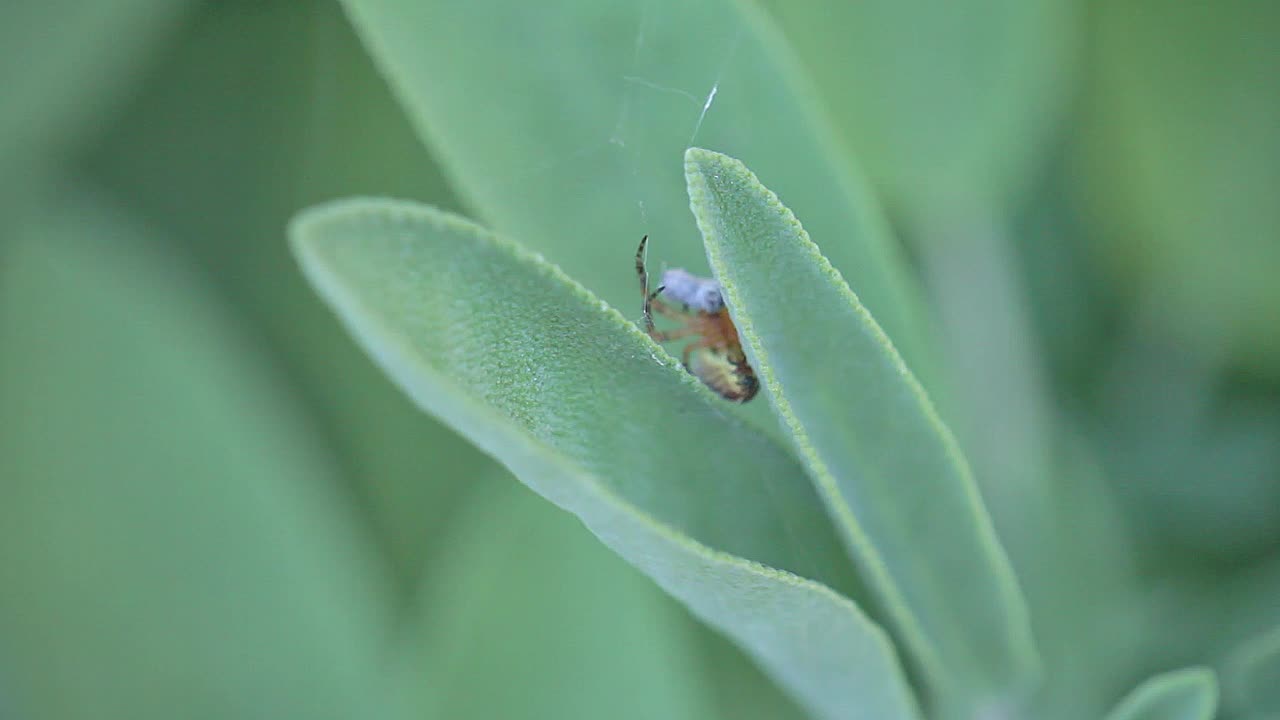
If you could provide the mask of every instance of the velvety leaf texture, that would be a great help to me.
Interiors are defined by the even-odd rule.
[[[647,574],[702,619],[733,637],[819,718],[915,718],[917,712],[887,639],[839,590],[849,587],[848,569],[821,505],[792,457],[754,429],[729,416],[712,396],[628,321],[543,260],[464,221],[425,207],[391,201],[350,200],[306,211],[291,225],[292,242],[306,275],[368,352],[416,402],[457,429],[542,495],[577,515],[600,539]]]
[[[886,335],[804,231],[792,213],[737,160],[695,147],[685,154],[691,205],[707,244],[708,257],[767,394],[795,444],[855,560],[879,595],[896,629],[942,697],[959,697],[982,706],[1023,691],[1034,681],[1038,665],[1022,596],[956,443]]]
[[[932,361],[917,287],[877,205],[864,202],[869,188],[850,162],[798,63],[773,22],[750,3],[731,0],[598,2],[593,0],[517,3],[498,1],[343,0],[348,14],[423,138],[438,156],[456,191],[488,227],[542,253],[602,299],[617,306],[631,296],[611,272],[616,255],[612,239],[650,233],[666,261],[699,271],[700,253],[681,182],[680,155],[690,143],[712,144],[747,158],[788,194],[796,212],[833,239],[827,249],[832,261],[857,282],[866,301],[914,364]]]

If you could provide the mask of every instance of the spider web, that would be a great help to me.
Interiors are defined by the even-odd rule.
[[[653,43],[659,21],[679,22],[671,17],[659,17],[660,3],[645,3],[637,13],[625,70],[612,80],[621,89],[611,123],[592,140],[545,163],[514,173],[507,182],[530,183],[566,165],[581,163],[586,168],[592,158],[621,164],[622,173],[631,178],[629,197],[636,228],[644,229],[626,242],[618,242],[616,233],[609,243],[608,255],[628,260],[641,234],[670,219],[657,216],[673,209],[665,195],[658,211],[653,210],[651,193],[675,191],[681,198],[680,214],[691,225],[678,151],[667,156],[667,150],[682,150],[699,142],[705,127],[721,105],[718,101],[746,91],[741,77],[734,74],[747,33],[741,17],[732,26],[714,28],[720,46],[709,63],[703,58],[703,68],[710,68],[709,77],[696,87],[672,85],[646,72],[646,61],[673,49]],[[795,498],[794,488],[776,487],[775,483],[790,482],[791,478],[770,478],[765,483],[763,501],[783,516],[783,526],[796,566],[789,568],[810,578],[822,578],[814,548],[801,539],[806,535],[793,526],[790,503]],[[641,168],[648,167],[646,155],[660,145],[664,161],[671,160],[676,188],[654,187],[650,177],[641,178]],[[640,323],[640,299],[629,263],[620,260],[620,293],[599,292],[610,300],[619,297],[636,311],[628,314]],[[670,251],[685,258],[704,255],[700,242],[693,236],[667,239],[666,250],[655,252],[658,263],[650,266],[650,276],[667,265],[660,259]],[[759,400],[745,411],[750,423],[777,438],[777,425],[764,402]],[[659,102],[667,109],[668,126],[658,133],[647,133],[643,123],[652,122],[654,113],[645,113],[646,107]],[[737,408],[727,404],[716,409],[725,417],[741,414]],[[703,9],[716,8],[716,4],[703,2]],[[659,355],[653,359],[665,364]]]
[[[502,169],[500,177],[486,178],[480,190],[492,204],[527,205],[490,218],[496,231],[546,251],[546,255],[608,303],[639,323],[642,303],[631,260],[641,235],[650,234],[651,274],[672,258],[695,274],[706,275],[704,250],[688,207],[682,164],[683,149],[698,144],[729,151],[730,135],[743,120],[726,114],[748,106],[741,99],[750,93],[750,32],[745,20],[720,0],[691,0],[681,4],[652,0],[633,8],[625,43],[613,43],[599,52],[617,72],[602,79],[614,99],[610,106],[565,119],[580,129],[581,142],[548,149],[545,159]],[[794,565],[788,569],[815,579],[821,576],[814,550],[799,539],[808,534],[792,524],[809,521],[794,513],[795,488],[777,486],[795,478],[769,478],[764,485],[765,503],[780,515]],[[763,399],[744,407],[717,403],[714,410],[731,423],[739,416],[786,445]],[[574,43],[556,44],[557,40],[583,38],[568,35],[542,41],[540,50],[552,56],[548,66],[572,70],[592,56],[575,54]],[[574,106],[573,82],[553,86],[544,75],[538,92],[560,92],[566,107]],[[548,227],[549,212],[537,203],[560,203],[560,228]],[[520,220],[543,224],[532,242]],[[598,82],[598,77],[586,71],[573,78],[580,82]],[[603,20],[618,28],[618,15]],[[610,206],[601,212],[593,206],[596,202]],[[671,363],[660,355],[654,361]]]
[[[726,71],[735,57],[743,35],[743,30],[740,21],[735,31],[735,36],[705,94],[700,96],[682,88],[669,86],[649,80],[635,73],[639,67],[644,49],[646,27],[652,12],[652,4],[645,4],[642,9],[635,40],[631,72],[621,77],[628,86],[624,92],[623,97],[609,142],[625,150],[626,144],[622,135],[634,97],[644,90],[673,95],[689,101],[697,113],[685,147],[694,145],[719,92]],[[641,223],[647,225],[648,221],[644,200],[637,197],[636,201]]]
[[[736,59],[744,37],[744,28],[740,19],[734,29],[732,38],[722,55],[715,72],[704,92],[696,93],[686,89],[663,84],[637,74],[645,47],[647,24],[650,20],[653,6],[649,4],[643,6],[636,34],[631,70],[620,79],[627,84],[609,142],[621,149],[627,148],[623,134],[633,103],[646,101],[645,92],[677,97],[689,103],[689,111],[693,116],[686,147],[695,145],[725,81],[726,75]],[[764,488],[769,495],[771,507],[780,512],[791,550],[802,567],[791,568],[813,578],[820,577],[818,560],[813,556],[813,549],[801,542],[782,498],[786,493],[775,485],[777,478],[767,478]],[[649,223],[644,197],[636,197],[635,201],[639,220],[646,227]],[[735,88],[731,84],[728,91],[733,92]]]
[[[745,32],[741,18],[732,25],[732,39],[719,51],[713,74],[697,87],[683,87],[667,84],[645,74],[645,61],[661,50],[649,46],[655,26],[659,25],[659,2],[648,2],[639,7],[630,44],[630,58],[625,70],[613,80],[619,88],[619,98],[610,123],[596,132],[595,138],[548,160],[513,169],[490,187],[503,193],[520,192],[519,186],[526,186],[547,178],[557,171],[576,165],[587,166],[592,159],[608,155],[629,167],[634,182],[630,200],[638,227],[649,227],[651,219],[646,189],[640,179],[641,156],[651,150],[654,143],[633,137],[639,132],[634,122],[641,110],[658,102],[676,100],[686,108],[667,114],[677,116],[688,130],[681,149],[697,143],[709,115],[714,113],[728,73],[737,57]]]

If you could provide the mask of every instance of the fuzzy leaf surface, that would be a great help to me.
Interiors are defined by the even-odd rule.
[[[708,257],[764,389],[796,447],[854,559],[937,692],[985,704],[1027,686],[1037,674],[1038,661],[1031,639],[1025,604],[960,451],[926,395],[886,335],[786,207],[741,162],[718,153],[692,147],[685,156],[690,202],[706,243]]]
[[[798,62],[773,20],[751,4],[732,0],[624,0],[602,3],[595,0],[426,2],[414,0],[344,0],[343,4],[369,50],[458,193],[487,227],[537,250],[611,305],[631,301],[613,240],[651,234],[656,259],[706,274],[681,184],[680,156],[694,142],[725,148],[769,175],[811,226],[829,238],[829,258],[860,286],[864,299],[917,367],[931,360],[919,291],[877,205],[865,202],[869,190],[858,169],[852,166]]]
[[[793,458],[758,432],[728,415],[716,399],[627,320],[547,262],[458,218],[415,204],[378,200],[349,200],[305,211],[291,226],[292,243],[306,275],[363,347],[414,400],[495,457],[535,491],[578,516],[593,533],[711,625],[732,636],[819,718],[916,718],[916,710],[887,639],[839,590],[849,586],[849,570],[822,507]]]

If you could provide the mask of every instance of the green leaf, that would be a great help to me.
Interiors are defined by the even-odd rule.
[[[1280,717],[1280,688],[1276,681],[1280,676],[1280,624],[1248,641],[1232,652],[1221,671],[1224,691],[1230,704],[1248,717]]]
[[[461,220],[422,206],[388,201],[351,200],[309,210],[294,220],[290,237],[306,275],[368,352],[416,402],[460,431],[539,493],[578,516],[599,538],[712,625],[729,634],[820,717],[915,718],[916,711],[887,639],[850,601],[833,591],[849,587],[848,569],[821,506],[794,460],[768,439],[725,413],[722,404],[630,323],[548,263]]]
[[[157,61],[145,87],[112,125],[88,162],[89,171],[113,196],[155,225],[179,252],[192,255],[233,302],[241,323],[252,330],[275,366],[299,389],[319,431],[339,463],[351,496],[392,564],[406,604],[441,544],[434,541],[472,485],[471,477],[493,463],[447,428],[423,415],[368,359],[315,297],[279,234],[297,208],[354,193],[424,196],[439,204],[451,204],[447,187],[335,2],[256,3],[251,11],[236,3],[206,3]],[[199,142],[157,142],[168,137],[199,138]]]
[[[1109,275],[1145,293],[1143,326],[1155,325],[1179,341],[1197,345],[1192,354],[1265,373],[1272,383],[1280,376],[1280,285],[1274,281],[1280,262],[1280,205],[1275,199],[1280,180],[1280,93],[1275,92],[1275,69],[1280,62],[1280,48],[1275,41],[1280,25],[1280,3],[1246,0],[1167,4],[1158,0],[1123,0],[1097,4],[1093,18],[1087,123],[1081,128],[1085,158],[1078,181],[1093,203],[1086,211],[1102,235],[1094,244],[1095,256],[1107,262]]]
[[[805,720],[811,716],[802,709],[791,696],[784,694],[778,686],[767,679],[756,665],[724,636],[706,630],[702,635],[704,650],[700,658],[704,669],[703,679],[719,699],[718,716],[728,720]]]
[[[476,494],[469,497],[451,534],[442,540],[450,549],[421,588],[419,612],[425,621],[408,633],[403,679],[418,699],[419,718],[596,720],[603,717],[621,720],[704,720],[715,717],[715,702],[699,666],[693,626],[682,609],[643,576],[598,542],[573,516],[560,511],[505,475],[493,471]]]
[[[1033,681],[1038,667],[1024,603],[964,460],[947,428],[883,331],[806,234],[795,217],[740,161],[695,147],[685,155],[690,202],[706,242],[707,253],[754,366],[779,417],[792,434],[797,448],[849,549],[939,695],[961,693],[974,702],[996,702]]]
[[[1155,676],[1145,681],[1129,693],[1107,716],[1107,720],[1212,720],[1216,710],[1218,690],[1214,674],[1208,668],[1188,668]]]
[[[344,0],[351,19],[462,198],[489,228],[539,251],[615,308],[631,306],[632,291],[620,278],[619,248],[648,232],[656,259],[696,270],[703,261],[681,182],[679,156],[695,141],[729,149],[775,179],[776,187],[819,235],[830,238],[829,258],[860,286],[865,300],[917,368],[931,361],[918,290],[876,204],[866,202],[867,188],[856,168],[851,167],[797,63],[769,19],[748,3],[731,0],[692,2],[565,0],[538,3],[486,0],[471,2],[420,2],[416,0]]]
[[[1008,206],[1030,183],[1030,176],[1038,169],[1070,92],[1070,64],[1076,27],[1076,4],[1068,0],[969,0],[959,3],[902,2],[898,0],[810,1],[771,0],[766,3],[820,91],[824,104],[875,182],[910,214],[953,220],[956,212],[969,213],[975,203],[992,212]],[[810,226],[816,236],[828,237],[819,227]]]
[[[385,577],[338,489],[334,462],[296,404],[200,275],[171,257],[130,219],[92,200],[77,197],[47,209],[39,220],[6,236],[0,251],[0,583],[1,714],[35,718],[385,718],[381,646],[388,623]]]
[[[191,4],[190,0],[120,0],[109,3],[74,0],[54,3],[6,3],[0,10],[0,87],[4,87],[7,112],[0,113],[0,180],[21,182],[22,173],[4,177],[25,165],[18,161],[36,159],[41,152],[60,151],[89,132],[119,94],[138,78],[144,60],[172,29]]]

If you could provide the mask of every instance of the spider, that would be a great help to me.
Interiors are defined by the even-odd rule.
[[[743,351],[737,331],[724,304],[720,286],[715,280],[696,276],[682,269],[671,269],[663,271],[662,284],[650,293],[645,262],[647,235],[641,239],[636,255],[635,264],[644,300],[643,311],[645,329],[651,338],[660,343],[691,337],[699,338],[683,347],[682,358],[685,369],[725,399],[736,402],[747,402],[755,396],[759,388],[759,382]],[[656,329],[652,314],[655,310],[660,314],[683,322],[683,326],[665,333]],[[659,294],[681,305],[679,310],[661,299]]]

